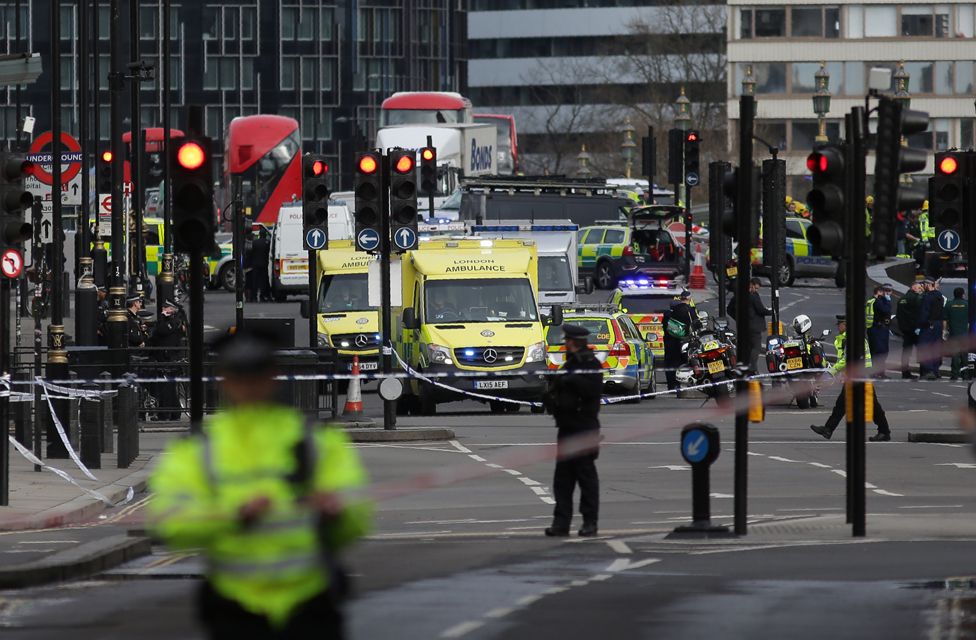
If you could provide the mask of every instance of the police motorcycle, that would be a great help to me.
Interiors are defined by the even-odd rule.
[[[812,322],[808,316],[801,314],[792,320],[793,337],[771,336],[767,343],[766,359],[768,372],[784,374],[773,378],[774,385],[789,385],[799,409],[805,409],[819,406],[819,381],[824,374],[820,370],[826,371],[829,366],[820,338],[811,334]],[[821,337],[830,335],[830,330],[823,330]]]
[[[736,354],[735,334],[729,328],[728,320],[724,318],[716,318],[710,322],[706,312],[699,311],[698,316],[703,329],[692,332],[688,341],[681,348],[687,359],[687,365],[680,367],[676,374],[680,386],[692,386],[707,385],[702,390],[707,397],[721,404],[725,403],[731,395],[734,389]]]

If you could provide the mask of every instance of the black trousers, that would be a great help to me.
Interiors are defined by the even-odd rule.
[[[204,582],[198,596],[199,615],[210,640],[340,640],[344,638],[342,615],[330,596],[325,593],[319,594],[299,606],[282,629],[273,628],[265,617],[246,610],[236,602],[225,598],[214,590],[209,583]]]
[[[846,410],[846,386],[842,386],[841,391],[830,415],[825,425],[831,432],[835,431],[840,422],[845,418]],[[890,428],[884,411],[880,404],[876,392],[873,396],[873,403],[874,423],[877,425],[879,433],[890,434]]]
[[[574,511],[573,496],[576,484],[580,486],[580,511],[585,524],[598,523],[599,505],[599,480],[595,462],[597,454],[589,454],[557,461],[554,474],[553,489],[556,503],[553,515],[553,526],[557,528],[569,528]]]
[[[758,360],[761,352],[764,352],[765,346],[762,332],[750,333],[750,347],[747,364],[751,373],[758,373]]]

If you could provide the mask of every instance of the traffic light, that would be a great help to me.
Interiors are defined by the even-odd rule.
[[[731,172],[731,164],[721,161],[709,162],[709,254],[710,266],[716,269],[724,269],[731,252],[730,235],[724,232],[724,225],[725,217],[729,210],[729,204],[724,189],[725,176]],[[734,211],[731,216],[734,227]]]
[[[16,245],[30,238],[32,233],[32,226],[23,221],[24,210],[32,205],[32,195],[24,189],[24,178],[31,173],[33,166],[24,156],[18,154],[3,152],[0,156],[0,246]]]
[[[929,213],[930,221],[936,228],[936,235],[947,229],[955,231],[964,244],[966,237],[964,231],[965,191],[967,171],[967,153],[952,151],[935,154],[935,175],[929,179]]]
[[[432,147],[425,147],[420,150],[421,167],[420,174],[420,194],[424,196],[429,196],[437,193],[437,161],[436,148]],[[432,211],[429,215],[433,215]]]
[[[786,227],[784,206],[785,200],[786,162],[781,159],[767,159],[762,162],[762,199],[763,231],[762,235],[763,247],[763,265],[769,267],[779,267],[774,262],[774,256],[778,256],[782,260],[785,250]]]
[[[668,184],[678,184],[684,182],[683,152],[684,148],[685,132],[679,129],[670,129],[668,140]]]
[[[99,194],[111,194],[112,190],[112,164],[113,156],[112,151],[106,149],[99,154],[96,161],[97,185],[97,190]]]
[[[355,207],[355,228],[357,248],[362,251],[376,251],[380,250],[383,208],[381,160],[382,156],[376,152],[368,152],[361,155],[357,161],[354,185]]]
[[[924,170],[927,162],[927,153],[922,150],[901,146],[901,137],[924,131],[928,128],[929,116],[924,112],[905,109],[894,99],[881,97],[878,110],[874,206],[872,218],[874,251],[879,258],[896,254],[895,224],[897,212],[921,208],[926,196],[922,190],[899,186],[900,174]]]
[[[808,237],[818,252],[840,257],[844,252],[845,203],[846,186],[845,157],[846,145],[834,144],[825,146],[809,155],[807,159],[807,168],[812,173],[813,187],[806,198],[813,214],[813,223],[808,232]]]
[[[732,239],[738,239],[737,211],[736,207],[738,191],[738,168],[729,165],[723,175],[721,181],[721,189],[724,197],[727,201],[727,205],[724,209],[721,215],[721,224],[723,233]]]
[[[201,136],[188,136],[175,143],[169,152],[171,154],[173,203],[172,201],[174,247],[177,252],[210,251],[214,246],[215,221],[211,149],[212,139]]]
[[[399,251],[408,250],[416,247],[418,226],[417,213],[417,178],[415,152],[411,150],[395,149],[389,152],[390,171],[390,201],[391,237],[394,247]]]
[[[700,143],[700,134],[696,131],[686,131],[684,138],[684,174],[685,182],[688,187],[692,187],[697,186],[700,182],[700,155],[699,151]]]
[[[324,155],[307,153],[302,157],[303,193],[303,221],[306,249],[315,250],[326,249],[328,241],[328,208],[330,193],[327,182],[329,166]],[[309,232],[314,228],[318,228],[324,236],[315,237],[314,242],[309,242]]]

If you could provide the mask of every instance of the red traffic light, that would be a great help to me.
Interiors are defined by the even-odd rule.
[[[324,161],[318,160],[313,162],[311,167],[313,175],[320,176],[328,172],[328,165]]]
[[[104,162],[108,163],[112,162],[113,158],[113,154],[111,150],[106,150],[101,153],[101,158]]]
[[[430,161],[434,159],[434,150],[430,148],[424,148],[421,153],[422,159],[426,161]]]
[[[946,156],[941,159],[938,168],[940,173],[947,175],[953,175],[958,169],[958,160],[952,156]]]
[[[689,142],[694,142],[698,141],[698,134],[694,132],[688,132],[686,140]]]
[[[399,158],[396,163],[395,168],[396,171],[401,174],[408,174],[415,168],[415,160],[410,156],[404,155]]]
[[[828,157],[822,153],[814,152],[809,155],[806,162],[807,169],[814,173],[826,173],[830,167]]]
[[[187,142],[180,147],[177,153],[177,160],[181,167],[190,170],[194,170],[202,166],[205,160],[205,153],[202,147],[195,142]]]
[[[378,168],[377,160],[372,155],[367,155],[360,158],[358,166],[360,172],[364,174],[372,174],[376,172]]]

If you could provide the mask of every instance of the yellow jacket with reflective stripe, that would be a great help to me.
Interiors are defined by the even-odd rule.
[[[877,298],[873,296],[866,301],[866,328],[871,329],[874,324],[874,305]]]
[[[834,343],[837,359],[835,363],[831,368],[831,373],[835,375],[846,368],[846,332],[840,334],[835,337]],[[872,360],[869,346],[867,340],[865,340],[864,349],[864,367],[869,369],[872,365]]]
[[[172,443],[149,481],[154,497],[148,504],[153,530],[170,545],[179,548],[201,548],[209,566],[208,579],[220,594],[282,626],[296,606],[328,588],[328,576],[316,533],[315,514],[297,502],[301,493],[287,477],[297,469],[295,447],[305,439],[304,417],[291,407],[273,405],[256,405],[233,408],[213,418],[205,427],[205,438],[193,437]],[[333,522],[329,532],[329,549],[335,552],[367,533],[371,506],[344,493],[363,487],[366,473],[342,430],[325,428],[314,430],[317,460],[308,490],[338,492],[346,505],[345,513]],[[240,507],[258,496],[266,496],[273,502],[268,516],[245,528],[236,517]]]
[[[930,225],[928,212],[923,212],[919,217],[920,232],[922,241],[930,240],[935,238],[935,228]]]

